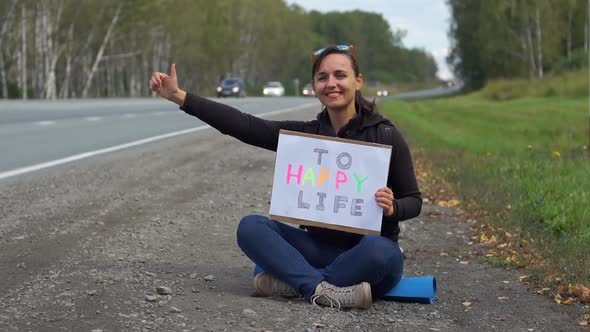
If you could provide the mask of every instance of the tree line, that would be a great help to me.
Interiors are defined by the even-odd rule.
[[[46,0],[2,0],[0,4],[0,98],[42,98],[137,97],[151,95],[147,88],[147,81],[154,70],[167,71],[172,62],[177,64],[183,87],[210,96],[221,79],[231,76],[240,76],[250,85],[260,85],[267,81],[276,80],[291,82],[297,78],[303,83],[311,80],[311,51],[332,44],[353,43],[360,59],[361,70],[367,79],[385,83],[398,82],[422,82],[436,80],[436,62],[425,50],[403,48],[404,31],[393,31],[382,15],[361,11],[321,13],[314,11],[309,12],[295,5],[288,5],[282,0]]]
[[[457,77],[462,77],[469,89],[480,89],[488,79],[501,78],[518,78],[543,79],[547,73],[553,73],[577,69],[586,65],[588,60],[588,8],[589,0],[496,0],[492,1],[470,0],[448,0],[452,17],[450,32],[452,43],[451,51],[447,60],[454,70]]]

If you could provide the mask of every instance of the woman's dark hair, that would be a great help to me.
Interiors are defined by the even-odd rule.
[[[316,55],[315,60],[312,67],[312,82],[321,62],[327,55],[334,54],[344,54],[350,59],[355,76],[357,78],[360,74],[359,64],[353,55],[350,49],[345,50],[341,50],[335,45],[331,45],[323,50],[319,55]],[[376,104],[374,100],[372,102],[363,97],[359,89],[355,93],[355,106],[358,113],[361,109],[368,113],[374,112],[378,112]]]

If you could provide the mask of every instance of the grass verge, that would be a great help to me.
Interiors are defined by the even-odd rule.
[[[482,242],[497,243],[495,250],[506,249],[512,257],[505,259],[519,267],[527,267],[542,281],[562,280],[568,282],[590,285],[590,161],[588,149],[588,102],[586,98],[564,97],[525,98],[499,102],[488,99],[481,93],[461,97],[420,101],[384,101],[380,106],[381,112],[396,124],[413,147],[414,157],[428,159],[433,171],[453,183],[462,200],[462,208],[468,211],[482,209],[487,212],[480,222],[492,224]],[[507,248],[500,248],[500,238],[519,238]]]

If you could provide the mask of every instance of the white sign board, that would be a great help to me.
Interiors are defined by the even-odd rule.
[[[277,151],[270,209],[271,218],[283,221],[335,229],[364,234],[380,234],[383,209],[377,205],[374,195],[378,189],[386,186],[391,152],[390,146],[316,135],[305,134],[281,130]]]

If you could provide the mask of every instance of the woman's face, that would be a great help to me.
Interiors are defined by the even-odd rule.
[[[328,54],[320,64],[314,76],[313,83],[314,92],[322,104],[331,110],[354,109],[355,92],[361,88],[363,80],[362,75],[356,78],[352,65],[352,61],[346,54]]]

